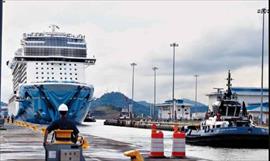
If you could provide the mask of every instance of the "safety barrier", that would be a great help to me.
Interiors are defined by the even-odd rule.
[[[152,124],[151,129],[152,129],[151,138],[151,148],[150,157],[164,157],[164,145],[163,140],[164,136],[162,131],[157,131],[157,127],[156,124]]]
[[[172,156],[172,157],[183,158],[185,157],[185,134],[184,132],[180,132],[178,127],[176,124],[173,129],[174,129],[173,138]]]

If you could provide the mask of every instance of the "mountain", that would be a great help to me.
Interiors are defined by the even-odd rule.
[[[116,112],[117,113],[119,114],[123,107],[124,108],[128,108],[129,105],[133,104],[133,112],[137,115],[141,115],[143,114],[144,116],[149,115],[150,111],[150,106],[152,106],[152,104],[145,101],[139,101],[137,102],[132,100],[123,94],[119,92],[109,92],[111,93],[106,93],[99,98],[97,98],[91,102],[90,111],[94,113],[93,114],[98,116],[101,117],[110,117],[107,115],[116,116]],[[178,101],[192,105],[191,110],[192,113],[197,112],[207,112],[208,108],[207,106],[199,102],[196,103],[195,101],[188,99],[184,98],[182,99],[177,99],[177,102]],[[155,110],[156,114],[158,113],[157,109]]]
[[[128,108],[129,106],[129,105],[133,104],[133,112],[137,115],[142,115],[140,114],[149,115],[149,105],[148,103],[148,107],[146,103],[142,104],[144,103],[137,102],[130,99],[123,94],[119,92],[109,92],[111,93],[106,93],[99,98],[96,99],[91,102],[90,111],[95,111],[100,107],[113,107],[111,108],[120,112],[122,108]]]

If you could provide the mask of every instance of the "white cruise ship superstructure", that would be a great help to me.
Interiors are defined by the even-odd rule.
[[[21,42],[22,47],[16,51],[13,60],[7,62],[7,65],[11,68],[13,77],[13,95],[9,101],[9,113],[15,115],[17,119],[38,123],[48,123],[60,117],[57,111],[59,105],[63,103],[67,104],[69,108],[68,117],[78,123],[82,122],[87,114],[93,94],[94,89],[92,85],[85,84],[85,69],[90,65],[94,65],[96,60],[94,59],[87,58],[87,45],[85,41],[85,36],[81,35],[76,35],[55,31],[60,28],[55,25],[51,25],[52,31],[50,32],[33,33],[23,34],[23,38]]]

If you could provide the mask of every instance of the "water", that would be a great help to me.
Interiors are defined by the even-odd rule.
[[[104,120],[98,120],[94,123],[84,123],[89,126],[79,126],[81,133],[85,133],[100,137],[106,138],[118,141],[129,143],[134,145],[134,149],[137,148],[143,151],[149,151],[150,147],[150,136],[151,132],[150,129],[142,129],[125,127],[111,126],[104,126],[103,123]],[[186,145],[186,155],[189,156],[201,158],[216,161],[268,161],[268,149],[239,149],[221,148],[217,148],[194,146]],[[164,131],[164,135],[165,155],[169,157],[171,153],[172,141],[172,132]]]

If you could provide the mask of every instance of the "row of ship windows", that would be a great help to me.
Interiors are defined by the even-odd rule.
[[[65,79],[65,80],[69,79],[66,77],[62,78],[64,77],[60,77],[61,80]],[[52,77],[51,78],[53,80],[56,78]],[[36,77],[36,79],[39,79],[39,77]],[[44,79],[44,77],[41,77],[41,79]],[[47,79],[51,79],[49,78],[51,77],[47,77]],[[78,80],[78,78],[75,78],[75,80]],[[73,78],[70,78],[71,81]]]
[[[29,46],[36,46],[40,47],[41,46],[53,46],[53,47],[55,46],[60,47],[58,46],[67,47],[75,47],[86,48],[86,44],[68,44],[67,42],[59,43],[60,42],[54,43],[50,43],[46,42],[43,44],[44,43],[39,43],[27,42],[26,45]]]
[[[61,66],[63,64],[65,66],[68,64],[64,63],[55,63],[57,66],[57,64]],[[54,65],[54,63],[46,63],[48,65],[50,65],[48,64]],[[44,63],[40,63],[41,65],[46,64]],[[74,64],[74,66],[77,66],[77,64]],[[37,66],[39,63],[36,63]],[[70,67],[72,64],[69,64]]]
[[[73,38],[61,37],[29,37],[24,40],[32,42],[30,41],[45,41],[49,42],[50,41],[65,42],[77,42],[81,43],[85,42],[84,39]]]
[[[51,72],[52,76],[54,73],[55,72]],[[76,73],[74,73],[74,75],[79,75]],[[39,74],[39,72],[36,72],[36,74]],[[41,72],[41,74],[44,74],[44,72]],[[60,71],[60,75],[62,75],[63,73],[61,73]],[[67,73],[64,73],[65,76],[66,74],[67,76]],[[49,72],[46,73],[49,74]],[[72,75],[72,73],[69,74]]]
[[[77,57],[86,57],[87,53],[86,52],[86,48],[81,49],[73,48],[75,49],[61,48],[43,48],[25,47],[24,50],[24,54],[27,56],[60,56]]]
[[[45,68],[41,67],[40,69],[43,70]],[[67,70],[67,68],[63,68],[63,70]],[[48,67],[47,66],[47,70],[51,69]],[[54,68],[50,68],[52,69],[50,70],[54,70]],[[59,68],[59,70],[62,70],[62,68]],[[77,71],[76,67],[74,70]],[[36,69],[38,69],[40,68],[36,67]],[[72,68],[70,68],[68,69],[72,70]]]

